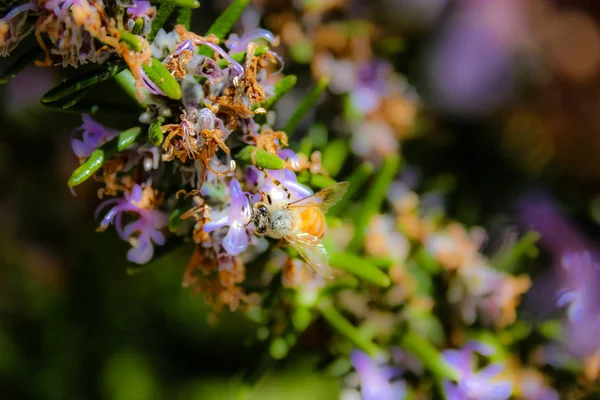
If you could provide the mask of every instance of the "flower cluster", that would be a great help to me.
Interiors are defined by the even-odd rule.
[[[71,188],[92,177],[99,183],[98,232],[114,226],[118,236],[129,244],[128,261],[145,265],[173,246],[189,255],[181,284],[203,297],[213,310],[240,310],[261,326],[256,337],[268,344],[268,358],[283,358],[316,320],[326,320],[333,330],[330,354],[341,359],[336,372],[346,383],[343,397],[379,400],[410,398],[415,392],[424,395],[434,386],[447,399],[555,399],[559,394],[549,386],[554,379],[539,367],[565,367],[548,358],[548,346],[527,349],[526,336],[538,327],[518,317],[521,298],[532,286],[531,277],[519,270],[535,248],[526,235],[495,254],[483,250],[488,235],[482,227],[468,227],[451,217],[445,206],[445,192],[434,185],[423,185],[413,167],[400,165],[401,143],[414,137],[420,99],[384,55],[379,55],[376,43],[380,34],[370,23],[352,20],[314,24],[315,15],[332,22],[326,4],[277,16],[279,35],[258,27],[226,37],[247,2],[235,1],[204,36],[190,31],[188,8],[198,6],[194,0],[153,3],[135,0],[126,4],[89,0],[38,0],[15,6],[0,19],[0,53],[5,56],[28,34],[33,32],[46,58],[36,64],[78,67],[87,63],[100,64],[99,69],[68,80],[46,94],[41,103],[65,110],[76,105],[86,110],[81,126],[73,131],[70,147],[80,164],[69,181]],[[565,310],[564,331],[577,345],[567,349],[583,362],[587,378],[598,378],[600,351],[593,335],[600,325],[597,294],[592,283],[600,276],[596,254],[584,246],[556,250],[563,282],[554,303]],[[284,56],[308,65],[318,82],[329,82],[328,96],[340,114],[312,126],[294,151],[290,136],[326,88],[320,83],[300,102],[281,131],[274,105],[296,84],[296,76],[284,76]],[[98,122],[97,107],[86,108],[83,99],[92,85],[113,78],[136,102],[138,124],[127,130],[109,128]],[[348,196],[340,200],[332,190],[340,179],[347,179]],[[333,266],[333,280],[316,272]],[[547,238],[553,235],[543,221],[538,230]],[[302,56],[308,45],[310,57]]]

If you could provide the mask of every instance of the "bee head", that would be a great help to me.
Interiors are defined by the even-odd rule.
[[[261,234],[267,232],[267,226],[269,211],[268,207],[263,203],[256,203],[254,207],[253,220],[256,232]]]

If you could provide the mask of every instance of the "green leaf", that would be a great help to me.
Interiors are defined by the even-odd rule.
[[[315,105],[323,92],[327,87],[329,82],[329,78],[321,78],[314,87],[302,100],[292,115],[287,122],[283,130],[290,136],[297,128],[299,124],[305,116]]]
[[[0,85],[8,82],[29,65],[37,59],[39,55],[43,54],[42,50],[39,46],[35,46],[17,58],[15,62],[9,67],[0,76]]]
[[[367,256],[366,259],[369,262],[379,268],[386,269],[388,269],[394,265],[394,260],[391,258],[383,256]]]
[[[71,96],[80,91],[87,88],[110,79],[125,68],[125,64],[121,62],[118,62],[111,65],[107,68],[88,72],[69,79],[50,90],[42,97],[41,102],[46,103],[55,102],[69,96]]]
[[[115,76],[115,80],[132,100],[141,107],[145,108],[149,104],[144,100],[140,101],[138,100],[135,85],[135,80],[129,69],[126,69],[121,72]],[[147,99],[150,93],[144,88],[141,89],[145,99]]]
[[[328,142],[328,138],[329,134],[327,126],[324,123],[320,122],[318,123],[311,124],[308,130],[308,135],[307,135],[315,149],[322,149],[326,146]],[[308,151],[303,154],[309,155]]]
[[[541,323],[538,328],[539,332],[547,338],[553,340],[559,340],[562,335],[563,326],[560,320],[548,320]]]
[[[137,18],[131,30],[131,33],[135,35],[141,34],[144,26],[144,19],[142,18]]]
[[[122,131],[116,139],[116,152],[108,150],[110,155],[114,155],[114,153],[122,151],[130,147],[135,141],[141,132],[141,127],[132,127],[132,128]]]
[[[191,28],[192,11],[191,8],[182,7],[178,10],[177,15],[176,24],[179,25],[183,25],[188,32]]]
[[[446,378],[456,380],[459,378],[458,372],[444,360],[440,352],[429,342],[413,333],[409,332],[402,338],[400,346],[411,353],[420,360],[423,365],[439,378]]]
[[[538,251],[535,245],[540,237],[540,233],[533,231],[529,231],[516,243],[509,249],[500,253],[491,260],[491,265],[495,268],[510,273],[515,273],[518,269],[520,261],[526,256],[533,257],[537,256]]]
[[[437,274],[442,270],[442,266],[429,250],[425,247],[420,247],[415,255],[415,260],[418,265],[419,269],[429,272],[431,274]]]
[[[330,264],[331,266],[342,270],[349,273],[353,274],[362,279],[382,287],[388,287],[391,283],[389,276],[367,260],[365,259],[350,253],[333,253],[330,257]]]
[[[153,57],[150,66],[143,64],[142,67],[149,79],[153,82],[164,92],[167,97],[177,100],[181,99],[182,95],[182,89],[177,81],[160,61]]]
[[[138,52],[142,51],[143,49],[143,44],[142,40],[143,40],[141,37],[126,31],[124,31],[120,33],[120,37],[119,39],[127,44],[131,50]]]
[[[372,357],[378,356],[381,352],[377,345],[364,337],[361,332],[346,319],[342,314],[338,312],[330,301],[326,300],[319,303],[318,308],[324,318],[333,328],[352,342],[359,348],[366,352]]]
[[[260,108],[261,107],[268,110],[288,92],[294,87],[297,82],[297,77],[294,75],[288,75],[282,79],[274,85],[274,95],[260,104]],[[254,105],[253,108],[254,109],[258,108],[258,106]]]
[[[192,9],[199,8],[201,3],[197,0],[153,0],[154,2],[163,4],[167,3],[171,3],[175,5],[183,8]]]
[[[285,167],[285,162],[281,158],[262,149],[258,149],[255,154],[256,166],[260,168],[273,170],[282,169]],[[252,163],[252,154],[256,147],[254,146],[247,146],[238,153],[237,158],[238,158],[250,164]]]
[[[148,130],[148,136],[151,143],[155,146],[160,146],[164,139],[164,135],[161,128],[164,121],[164,117],[159,116],[153,121]]]
[[[326,176],[316,174],[312,174],[307,171],[302,171],[298,176],[298,183],[306,184],[310,186],[318,189],[322,189],[330,186],[336,183],[335,180]]]
[[[205,36],[212,34],[221,40],[225,38],[230,31],[241,16],[243,12],[250,2],[250,0],[234,0],[227,8],[217,19],[211,26]]]
[[[105,153],[103,149],[95,149],[85,162],[80,165],[72,174],[68,181],[68,186],[73,187],[82,183],[91,177],[97,171],[101,168],[105,160]]]
[[[364,184],[368,178],[374,173],[374,165],[370,162],[365,162],[358,166],[347,180],[350,182],[346,195],[335,205],[327,212],[329,216],[341,215],[340,213],[345,210],[348,204],[355,194],[359,192],[359,190],[364,188]]]
[[[322,164],[325,169],[329,174],[330,176],[334,177],[338,174],[345,162],[349,153],[349,148],[348,141],[343,139],[337,139],[330,142],[324,150],[322,156]]]
[[[386,196],[389,185],[391,184],[398,170],[400,163],[399,155],[395,154],[385,158],[382,166],[371,187],[366,190],[367,196],[361,208],[361,212],[356,217],[356,222],[354,235],[348,249],[358,250],[363,244],[368,224],[372,216],[380,210]]]
[[[68,109],[72,107],[76,104],[80,102],[89,92],[92,89],[88,88],[87,88],[82,90],[62,99],[57,103],[60,103],[60,107],[64,110]]]
[[[94,173],[100,169],[105,161],[115,156],[120,151],[124,150],[133,144],[141,132],[141,128],[137,127],[133,127],[120,133],[118,137],[108,142],[99,148],[93,151],[86,161],[79,166],[72,174],[68,181],[68,186],[71,187],[81,184],[94,175]]]
[[[40,100],[38,104],[43,107],[51,110],[76,114],[95,114],[99,111],[99,107],[97,104],[88,102],[81,101],[81,100],[72,105],[73,98],[77,98],[79,95],[74,95],[66,98],[66,102],[60,101],[48,103],[45,103]],[[63,107],[63,105],[69,105],[71,103],[70,107]]]
[[[151,44],[158,32],[164,25],[167,21],[175,9],[177,5],[173,2],[163,2],[159,7],[155,16],[152,23],[151,29],[147,36],[146,35],[146,40]]]

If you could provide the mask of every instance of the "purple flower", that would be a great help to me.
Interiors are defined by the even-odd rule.
[[[201,55],[194,55],[186,65],[185,67],[187,72],[195,76],[202,76],[207,78],[211,84],[216,82],[225,76],[224,72],[221,69],[214,60],[209,57]]]
[[[555,389],[549,386],[544,380],[542,375],[536,369],[528,369],[520,371],[518,379],[520,388],[520,395],[523,399],[530,400],[559,400],[559,396]]]
[[[300,160],[296,153],[293,150],[289,149],[284,149],[279,151],[278,156],[280,158],[285,161],[289,161],[292,167],[292,169],[296,170],[300,169]]]
[[[250,202],[238,181],[234,177],[230,183],[229,189],[230,191],[230,205],[224,210],[213,214],[212,221],[204,225],[204,232],[212,232],[225,226],[229,226],[229,230],[223,241],[223,246],[228,253],[233,256],[237,255],[244,251],[248,245],[248,234],[246,226],[251,218],[252,211]]]
[[[468,343],[460,350],[445,350],[442,354],[445,361],[455,368],[459,375],[458,381],[456,384],[447,379],[443,383],[446,399],[451,400],[502,400],[510,398],[512,391],[512,384],[507,381],[494,381],[493,379],[505,368],[501,365],[496,363],[490,364],[479,371],[475,371],[476,365],[473,353],[476,352],[487,357],[493,353],[493,348],[475,341]]]
[[[367,114],[376,110],[379,106],[382,98],[386,92],[387,81],[393,70],[389,63],[381,61],[376,61],[371,63],[366,63],[358,66],[355,88],[351,91],[350,96],[354,108],[363,114]]]
[[[432,91],[432,97],[440,107],[455,112],[486,112],[502,105],[508,100],[513,91],[513,66],[515,59],[515,47],[513,41],[517,40],[521,27],[517,1],[495,2],[461,2],[445,29],[441,31],[440,39],[433,48],[429,61],[427,74]]]
[[[522,198],[519,205],[521,220],[528,225],[532,225],[541,235],[541,243],[552,253],[555,264],[555,273],[552,277],[550,284],[539,285],[537,298],[541,299],[535,305],[537,311],[544,310],[548,297],[557,294],[557,307],[567,307],[567,316],[564,322],[564,344],[567,350],[578,357],[590,356],[599,349],[596,333],[600,330],[600,296],[597,291],[600,280],[600,270],[598,266],[599,251],[583,233],[559,211],[557,206],[548,197],[541,194],[534,194]],[[550,293],[543,292],[548,286]]]
[[[130,191],[125,193],[125,198],[117,199],[110,199],[101,203],[96,212],[98,214],[100,210],[111,204],[117,204],[110,209],[101,222],[98,231],[104,231],[109,225],[114,223],[116,229],[119,235],[122,239],[127,241],[133,246],[128,252],[127,257],[129,261],[141,264],[147,263],[153,257],[153,244],[162,245],[165,243],[165,236],[159,231],[167,226],[168,222],[168,217],[166,213],[152,208],[154,205],[154,191],[150,186],[142,187],[136,184]],[[123,213],[134,213],[138,214],[138,219],[124,226],[122,222]]]
[[[353,350],[350,356],[353,365],[359,377],[360,381],[362,400],[401,400],[405,398],[406,394],[406,383],[401,380],[392,380],[400,375],[402,371],[398,367],[386,366],[381,360],[377,360],[358,350]]]
[[[100,64],[107,60],[111,53],[111,51],[103,47],[100,49],[96,49],[96,40],[93,33],[88,31],[85,27],[74,22],[73,15],[80,14],[91,15],[87,18],[100,18],[100,12],[89,4],[86,0],[51,0],[44,4],[45,9],[55,14],[57,20],[64,24],[64,28],[60,28],[57,32],[50,34],[49,38],[52,43],[50,47],[50,52],[62,58],[62,67],[70,66],[77,67],[91,62]]]
[[[265,170],[264,173],[252,166],[247,169],[246,176],[248,183],[254,186],[258,186],[263,193],[268,194],[273,202],[287,201],[288,192],[281,188],[282,184],[291,194],[291,201],[300,200],[313,194],[312,190],[297,182],[296,174],[291,170],[287,169],[275,170]],[[260,201],[260,194],[258,194],[252,199],[255,201]],[[275,184],[275,181],[279,181],[281,185]]]
[[[96,149],[108,141],[116,137],[120,133],[116,130],[107,128],[93,120],[89,114],[83,114],[82,118],[83,124],[74,130],[72,134],[71,144],[74,154],[79,157],[87,157]],[[73,135],[83,131],[81,139],[75,139]]]
[[[565,338],[567,346],[572,352],[581,357],[590,356],[597,352],[600,348],[597,338],[597,333],[600,329],[600,294],[597,289],[600,282],[600,268],[592,256],[590,252],[566,252],[562,259],[562,265],[563,269],[561,282],[564,282],[564,286],[559,292],[557,307],[567,307],[566,331]]]
[[[259,28],[255,28],[250,30],[244,34],[240,38],[237,34],[233,33],[229,37],[225,42],[225,46],[230,50],[228,54],[234,54],[240,52],[246,51],[248,44],[259,40],[263,40],[272,46],[276,41],[275,37],[269,30]]]
[[[141,0],[132,0],[133,5],[126,8],[127,15],[131,18],[136,19],[144,16],[150,18],[150,21],[155,16],[156,12],[156,8],[151,5],[149,1]]]

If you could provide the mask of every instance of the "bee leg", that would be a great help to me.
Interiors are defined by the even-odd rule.
[[[291,199],[291,195],[292,195],[288,188],[284,186],[281,182],[275,179],[274,181],[273,179],[273,183],[285,192],[287,196],[287,200],[290,201]]]

